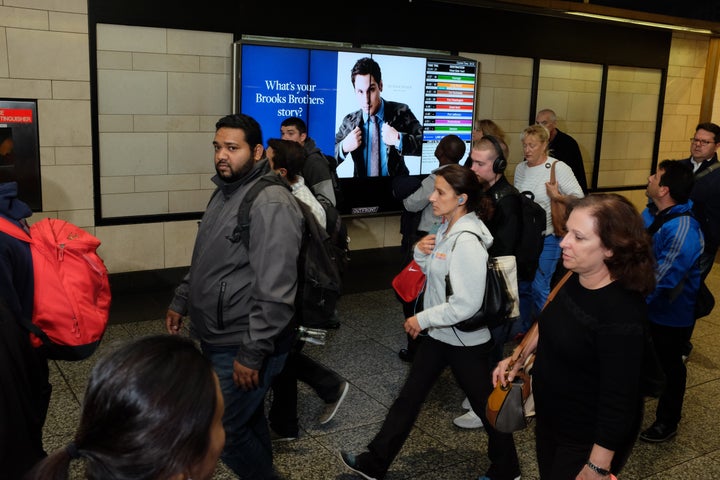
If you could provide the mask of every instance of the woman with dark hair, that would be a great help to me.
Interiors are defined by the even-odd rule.
[[[123,345],[98,361],[91,372],[83,403],[80,423],[72,443],[40,462],[27,477],[31,480],[66,480],[71,460],[83,461],[87,480],[207,480],[211,478],[225,441],[222,419],[224,404],[218,381],[211,364],[188,338],[168,335],[144,337]]]
[[[566,232],[560,243],[563,264],[571,273],[554,298],[547,306],[511,356],[501,361],[493,372],[493,383],[511,381],[530,354],[536,353],[532,374],[536,416],[536,452],[541,480],[579,479],[592,480],[618,474],[626,462],[637,437],[642,420],[643,398],[640,389],[644,347],[644,330],[649,322],[645,296],[654,289],[655,271],[651,242],[637,209],[625,198],[616,194],[591,194],[569,202]]]
[[[428,330],[427,335],[419,345],[408,376],[397,398],[391,407],[379,432],[368,446],[368,451],[356,456],[344,451],[339,452],[342,462],[350,469],[368,479],[382,479],[407,438],[425,399],[440,375],[449,366],[460,386],[467,395],[474,410],[480,413],[484,422],[484,406],[491,389],[491,364],[489,356],[494,344],[487,327],[468,332],[458,330],[455,325],[475,314],[482,305],[487,269],[488,249],[492,244],[492,236],[480,218],[486,218],[492,201],[482,193],[477,176],[470,170],[458,165],[449,165],[436,172],[435,188],[429,198],[435,215],[443,217],[438,233],[425,236],[415,246],[414,257],[427,277],[423,311],[406,319],[404,325],[405,331],[415,337],[424,329]],[[499,433],[488,426],[488,455],[492,463],[483,479],[508,480],[519,478],[520,468],[512,435]],[[451,288],[445,283],[448,277]]]

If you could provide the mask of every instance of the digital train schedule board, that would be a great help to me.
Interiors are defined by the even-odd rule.
[[[437,143],[446,135],[454,133],[470,145],[477,86],[478,64],[472,59],[440,54],[418,55],[363,49],[338,49],[290,43],[240,41],[236,45],[235,110],[252,116],[261,124],[264,140],[280,136],[280,124],[286,118],[294,116],[302,118],[308,126],[308,133],[323,153],[336,158],[344,201],[340,208],[342,214],[368,214],[402,211],[402,201],[393,194],[393,179],[397,176],[417,177],[418,181],[439,166],[434,154]],[[378,136],[381,140],[381,166],[374,175],[366,165],[370,156],[370,112],[377,108]]]

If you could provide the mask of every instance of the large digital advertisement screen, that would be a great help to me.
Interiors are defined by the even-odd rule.
[[[237,69],[237,111],[253,116],[262,126],[264,138],[279,137],[281,121],[289,117],[300,117],[307,123],[309,136],[325,154],[335,157],[345,201],[340,210],[345,214],[383,213],[402,210],[402,203],[392,195],[392,177],[402,175],[425,176],[439,165],[434,153],[437,144],[443,136],[454,133],[470,145],[478,68],[476,60],[444,55],[408,55],[373,51],[240,42]]]

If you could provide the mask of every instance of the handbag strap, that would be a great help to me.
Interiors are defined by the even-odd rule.
[[[557,162],[557,159],[556,161],[552,163],[551,167],[550,178],[550,183],[555,183],[556,181],[555,170],[555,166]]]
[[[555,298],[560,289],[573,273],[570,269],[558,282],[548,296],[544,305],[543,311],[547,305]]]
[[[537,319],[526,333],[519,345],[513,350],[509,367],[510,368],[521,358],[523,358],[523,353],[525,348],[531,339],[535,340],[539,334]],[[554,300],[555,297],[562,287],[573,273],[570,269],[558,282],[549,294],[543,307],[543,311],[550,302]],[[534,353],[527,356],[524,360],[525,364],[531,363],[530,358]]]

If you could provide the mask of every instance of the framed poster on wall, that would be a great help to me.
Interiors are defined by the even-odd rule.
[[[42,211],[42,193],[41,188],[37,105],[36,101],[7,99],[0,99],[0,182],[9,182],[14,181],[18,183],[18,197],[36,211]]]

